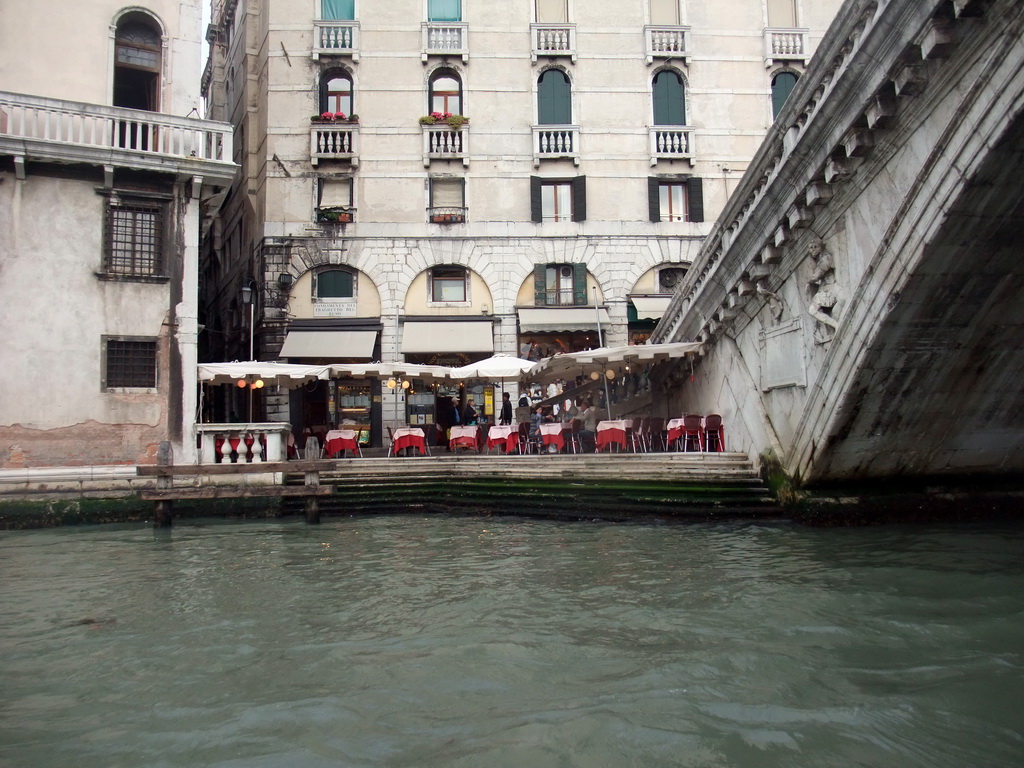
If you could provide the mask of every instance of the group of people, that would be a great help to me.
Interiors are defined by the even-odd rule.
[[[591,451],[595,450],[597,427],[600,417],[600,411],[594,405],[590,398],[586,398],[577,405],[574,401],[568,400],[569,405],[561,409],[557,415],[552,408],[538,405],[532,411],[530,421],[529,437],[532,442],[540,440],[540,428],[542,423],[554,423],[559,421],[565,424],[570,424],[577,419],[581,425],[578,434],[584,451]]]

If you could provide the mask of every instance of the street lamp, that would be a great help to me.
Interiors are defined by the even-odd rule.
[[[250,337],[249,352],[249,361],[255,360],[254,353],[254,319],[255,303],[253,294],[252,281],[241,287],[242,303],[249,306],[250,310],[249,337]]]

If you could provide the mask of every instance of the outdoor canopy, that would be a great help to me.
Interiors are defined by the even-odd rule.
[[[680,358],[700,352],[702,346],[701,342],[676,342],[678,343],[630,345],[615,347],[607,347],[572,353],[567,353],[544,359],[524,374],[523,379],[531,381],[544,382],[575,375],[582,370],[608,366],[618,363],[651,362]]]
[[[288,388],[296,388],[310,381],[329,378],[329,366],[310,366],[260,361],[251,361],[237,362],[198,364],[198,381],[212,384],[234,384],[241,379],[256,378],[263,380],[264,384],[282,386]]]
[[[499,353],[489,358],[459,367],[451,368],[448,375],[453,379],[476,379],[488,381],[495,381],[518,380],[524,372],[530,369],[535,365],[534,361]]]

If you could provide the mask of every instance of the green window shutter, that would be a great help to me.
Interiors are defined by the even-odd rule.
[[[587,290],[587,276],[588,272],[585,264],[578,263],[573,265],[574,272],[573,277],[574,305],[585,305],[588,303]]]
[[[692,222],[704,222],[704,210],[702,184],[702,179],[699,177],[690,177],[687,181],[688,213],[688,219]]]
[[[546,277],[546,271],[547,265],[543,264],[535,264],[534,270],[535,306],[545,306],[547,302]]]
[[[428,21],[437,22],[458,22],[462,20],[461,11],[461,0],[429,0],[428,5]]]
[[[530,176],[530,193],[531,221],[539,223],[543,221],[542,209],[541,178],[534,176]]]
[[[685,125],[685,92],[682,80],[677,73],[670,71],[662,71],[655,77],[653,86],[654,119],[655,125]]]
[[[586,176],[577,176],[571,181],[572,189],[572,220],[577,222],[586,220],[587,216],[586,195]]]
[[[354,0],[321,0],[322,6],[322,18],[325,20],[354,20]]]
[[[773,119],[778,116],[797,82],[797,77],[794,73],[788,72],[779,72],[772,80],[772,93]]]
[[[540,125],[566,125],[571,123],[571,95],[568,77],[562,72],[553,68],[542,73],[538,82],[538,120]]]
[[[648,177],[648,184],[649,221],[656,222],[661,221],[660,200],[660,183],[658,178],[654,177]]]

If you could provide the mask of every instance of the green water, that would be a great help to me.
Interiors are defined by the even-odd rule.
[[[781,524],[645,525],[400,516],[333,520],[316,527],[297,522],[179,523],[169,532],[138,525],[0,532],[0,766],[523,766],[836,766],[923,767],[1018,766],[1024,755],[1024,528],[997,525],[812,529]]]

